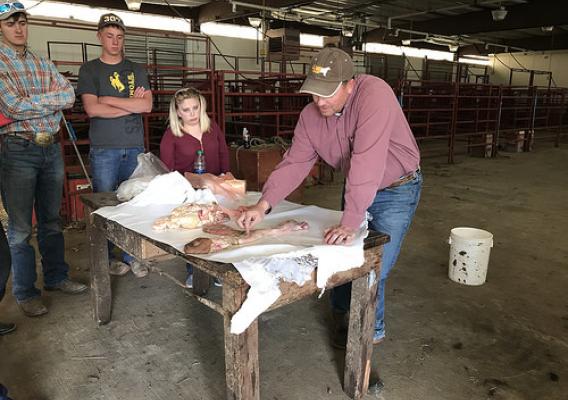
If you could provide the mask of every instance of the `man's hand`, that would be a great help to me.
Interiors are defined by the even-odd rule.
[[[347,245],[351,243],[355,237],[355,230],[351,228],[341,225],[337,225],[327,228],[324,232],[324,243],[331,245]]]
[[[263,220],[266,212],[270,208],[270,204],[265,200],[261,200],[255,205],[246,207],[244,206],[240,208],[241,214],[237,221],[238,226],[245,229],[248,235],[251,228]]]
[[[98,98],[98,102],[102,104],[105,104],[115,106],[115,100],[118,98],[114,96],[99,96]],[[137,87],[134,92],[132,98],[143,98],[147,90],[142,87]]]
[[[133,98],[143,98],[146,90],[144,87],[137,87],[134,92]]]

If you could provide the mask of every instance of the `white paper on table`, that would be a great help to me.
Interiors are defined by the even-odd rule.
[[[308,231],[295,232],[280,236],[262,238],[253,244],[232,247],[217,253],[195,256],[204,259],[233,264],[243,278],[251,287],[241,308],[232,318],[231,332],[237,334],[242,333],[258,316],[272,305],[281,294],[279,287],[279,279],[295,282],[300,286],[310,279],[313,269],[317,267],[317,286],[323,290],[328,280],[334,273],[361,266],[364,262],[363,241],[367,234],[366,222],[361,228],[353,243],[348,246],[322,245],[323,233],[325,229],[339,223],[342,213],[314,206],[304,206],[284,201],[275,207],[265,219],[255,227],[259,229],[271,227],[290,219],[309,222],[310,227]],[[156,177],[143,192],[128,202],[112,207],[103,207],[94,212],[99,214],[145,236],[170,245],[183,252],[184,245],[196,238],[210,236],[200,229],[156,231],[152,229],[153,222],[158,218],[170,214],[174,208],[185,202],[210,203],[217,200],[220,204],[224,203],[224,198],[217,198],[208,190],[195,190],[181,174],[175,172]],[[241,204],[248,205],[255,204],[260,197],[260,193],[247,193]],[[231,222],[226,225],[237,228],[236,222]]]

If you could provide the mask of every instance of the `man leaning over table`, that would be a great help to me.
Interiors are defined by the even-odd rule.
[[[422,176],[419,168],[420,156],[416,142],[400,106],[391,88],[380,78],[363,74],[355,76],[353,61],[348,54],[337,48],[325,48],[312,58],[311,68],[300,92],[311,94],[313,101],[302,110],[294,132],[293,143],[281,162],[272,173],[263,188],[262,197],[256,205],[244,209],[237,223],[248,230],[263,219],[265,214],[302,183],[319,156],[331,166],[344,172],[346,177],[343,199],[343,214],[339,224],[324,230],[324,242],[331,245],[349,244],[368,213],[370,229],[387,233],[391,241],[384,246],[376,309],[376,319],[373,343],[378,343],[385,338],[384,307],[384,293],[386,279],[398,256],[404,238],[412,220],[419,201],[422,184]],[[336,324],[332,343],[335,347],[344,348],[347,340],[347,314],[349,307],[351,285],[347,284],[334,289],[331,296],[334,320]]]

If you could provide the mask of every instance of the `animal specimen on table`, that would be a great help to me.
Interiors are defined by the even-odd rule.
[[[288,220],[278,224],[275,228],[255,229],[248,232],[235,229],[223,224],[215,224],[203,226],[203,232],[216,236],[212,238],[204,237],[197,238],[188,243],[184,247],[185,254],[207,254],[220,251],[229,247],[253,243],[265,237],[272,237],[286,234],[297,231],[304,231],[309,229],[309,224],[304,221],[300,222],[293,220]]]
[[[208,224],[217,224],[227,222],[232,218],[236,218],[240,212],[222,207],[218,204],[205,204],[187,203],[173,209],[170,215],[156,219],[152,227],[155,230],[182,229],[192,229],[199,228]]]

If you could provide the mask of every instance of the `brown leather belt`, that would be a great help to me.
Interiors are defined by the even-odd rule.
[[[420,168],[408,174],[403,176],[397,180],[393,182],[390,186],[387,187],[387,189],[392,188],[394,188],[402,185],[415,179],[418,173],[420,173]]]
[[[42,132],[20,132],[16,133],[9,133],[2,136],[9,138],[9,137],[16,138],[20,138],[31,142],[39,146],[46,147],[59,142],[60,138],[58,133]]]

